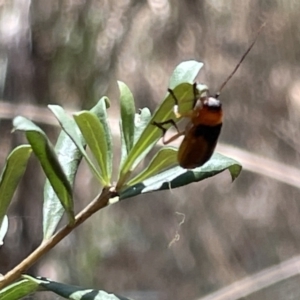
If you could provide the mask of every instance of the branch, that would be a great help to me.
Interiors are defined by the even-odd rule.
[[[109,200],[117,195],[113,187],[108,187],[103,189],[101,194],[99,195],[76,216],[74,224],[71,225],[67,225],[62,228],[50,238],[48,240],[44,240],[39,247],[26,258],[18,265],[6,274],[0,279],[0,290],[5,287],[12,283],[16,280],[20,278],[22,274],[31,266],[35,263],[46,253],[56,245],[71,232],[91,216],[99,210],[107,206]]]

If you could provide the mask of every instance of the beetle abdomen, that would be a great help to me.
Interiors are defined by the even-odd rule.
[[[216,146],[219,135],[222,127],[222,123],[213,126],[203,125],[199,125],[193,126],[183,140],[179,148],[178,153],[178,160],[181,167],[188,169],[192,169],[201,166],[209,160],[213,153]]]

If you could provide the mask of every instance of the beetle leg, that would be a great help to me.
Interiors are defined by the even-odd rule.
[[[174,93],[172,89],[168,88],[168,92],[170,93],[174,100],[176,106],[177,105],[178,107],[178,100]]]
[[[175,103],[173,110],[176,117],[179,118],[182,116],[179,112],[178,109],[178,100],[174,93],[172,89],[168,89],[168,91],[173,98]]]
[[[175,94],[172,89],[168,89],[168,91],[173,98],[175,103],[174,108],[173,106],[173,111],[176,117],[178,118],[182,117],[186,117],[190,118],[194,116],[195,114],[194,109],[191,110],[187,112],[183,113],[179,113],[179,107],[178,102],[179,102]],[[193,91],[194,97],[193,108],[195,107],[198,100],[197,91],[197,84],[196,81],[193,85]]]
[[[177,132],[179,132],[179,131],[178,127],[176,123],[173,119],[170,119],[162,122],[158,122],[154,121],[153,122],[152,124],[156,126],[162,130],[164,135],[165,135],[165,134],[168,129],[167,129],[162,125],[170,124],[176,128]]]
[[[163,144],[167,144],[173,141],[186,132],[184,131],[180,132],[178,127],[176,123],[173,119],[170,119],[162,122],[158,122],[154,121],[152,124],[156,126],[162,130],[163,134],[162,138]],[[163,125],[167,125],[165,124],[170,124],[176,128],[177,132],[177,134],[176,134],[168,139],[168,140],[165,139],[166,133],[168,129],[163,126]]]
[[[193,107],[195,107],[197,102],[197,85],[196,81],[193,85],[193,89],[194,99]]]
[[[185,134],[185,130],[181,131],[180,131],[176,134],[171,137],[167,140],[165,140],[165,135],[164,135],[162,140],[165,145],[175,140],[181,136]]]

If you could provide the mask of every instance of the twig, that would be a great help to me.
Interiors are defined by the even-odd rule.
[[[67,225],[62,228],[55,234],[50,238],[42,242],[40,246],[26,258],[18,265],[6,274],[0,279],[0,290],[20,278],[23,273],[31,266],[35,263],[46,253],[56,245],[72,231],[86,220],[92,215],[99,210],[105,207],[110,199],[116,196],[116,193],[113,188],[108,188],[103,189],[102,193],[98,196],[78,214],[75,218],[75,222],[71,225]]]

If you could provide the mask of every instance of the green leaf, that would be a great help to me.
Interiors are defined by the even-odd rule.
[[[66,211],[70,222],[74,221],[73,201],[72,196],[72,189],[70,184],[60,164],[53,148],[45,133],[37,126],[29,120],[21,116],[15,118],[13,122],[14,130],[24,131],[33,151],[38,159],[45,173],[61,203]]]
[[[10,285],[0,290],[0,299],[3,300],[13,300],[20,299],[36,291],[39,287],[39,286],[36,282],[25,279],[23,279]]]
[[[134,169],[139,163],[148,153],[151,150],[162,134],[160,129],[152,125],[152,121],[161,122],[171,119],[177,122],[180,120],[175,118],[173,111],[174,105],[174,98],[168,93],[165,99],[159,108],[157,109],[152,118],[134,145],[121,167],[119,174],[119,179],[117,185],[117,190],[121,189],[128,179]],[[195,97],[192,84],[195,78],[203,65],[202,63],[195,61],[187,61],[178,65],[175,69],[170,80],[169,86],[173,91],[178,99],[179,108],[179,112],[182,113],[192,109]],[[203,85],[197,85],[199,96],[202,92],[207,91],[207,87]],[[167,129],[170,126],[166,126]]]
[[[104,291],[92,289],[87,289],[82,287],[64,284],[58,282],[52,281],[48,279],[42,278],[41,279],[26,275],[22,276],[37,283],[46,290],[54,292],[54,293],[67,299],[78,300],[131,300],[129,299],[112,293],[108,293]]]
[[[62,128],[72,140],[77,147],[78,148],[85,159],[91,170],[96,177],[101,183],[103,181],[102,177],[93,163],[88,156],[84,148],[86,142],[82,140],[82,135],[75,121],[69,117],[66,113],[63,108],[57,105],[48,105],[49,108],[53,113],[59,122]]]
[[[15,148],[8,156],[0,178],[0,225],[2,222],[3,218],[6,213],[18,184],[24,173],[26,169],[28,160],[32,151],[31,146],[29,145],[22,145]]]
[[[120,171],[118,184],[117,187],[118,189],[123,186],[129,176],[133,170],[137,165],[149,152],[157,142],[162,136],[162,132],[160,128],[152,124],[154,121],[158,122],[162,122],[171,119],[176,121],[180,120],[176,118],[173,111],[174,103],[174,99],[169,93],[166,98],[158,108],[136,142],[127,157]],[[183,83],[178,86],[173,90],[178,100],[179,106],[179,111],[182,112],[190,110],[192,108],[194,100],[194,96],[193,85],[187,83]],[[171,126],[165,125],[166,129]]]
[[[135,123],[134,138],[134,144],[136,143],[139,138],[146,127],[149,123],[151,119],[151,113],[149,109],[148,108],[144,108],[140,110],[140,113],[136,113],[135,116],[134,125]]]
[[[236,161],[232,159],[217,153],[215,153],[210,160],[201,167],[190,170],[184,169],[178,166],[175,167],[162,172],[155,176],[147,179],[134,185],[127,188],[120,192],[120,200],[121,200],[141,194],[156,191],[168,189],[172,189],[180,187],[191,183],[200,181],[213,176],[222,172],[225,170],[229,170],[233,181],[240,173],[242,168],[240,164]]]
[[[8,219],[7,215],[5,215],[2,220],[2,223],[0,223],[0,245],[1,247],[4,243],[3,241],[6,234],[8,230]]]
[[[56,144],[55,149],[58,159],[64,171],[71,186],[73,187],[75,176],[78,169],[79,164],[82,158],[81,153],[77,147],[67,134],[63,131],[61,131]],[[45,240],[51,237],[55,230],[64,213],[64,209],[60,202],[49,181],[47,180],[44,187],[44,193],[43,216],[43,234]]]
[[[103,126],[105,134],[105,136],[107,147],[107,170],[108,176],[110,179],[112,175],[113,161],[113,152],[112,139],[112,135],[108,121],[107,112],[107,108],[109,108],[110,103],[108,98],[106,97],[102,97],[98,102],[90,111],[96,115],[100,121]]]
[[[130,180],[127,184],[129,186],[135,185],[136,184],[147,179],[148,178],[152,177],[161,172],[172,166],[177,165],[178,165],[177,154],[177,149],[173,147],[162,147],[156,154],[146,169],[145,169],[137,176]]]
[[[107,166],[108,165],[107,160],[107,145],[103,126],[94,113],[87,111],[83,111],[78,113],[74,114],[74,119],[80,129],[80,130],[84,137],[86,142],[94,156],[96,160],[101,171],[101,181],[104,186],[110,186],[110,177],[108,173]]]
[[[192,60],[188,61],[186,61],[179,64],[175,69],[170,79],[169,84],[169,89],[173,89],[178,85],[185,82],[193,84],[192,83],[194,82],[195,78],[203,66],[203,63]]]
[[[121,118],[120,123],[123,140],[126,146],[121,148],[126,150],[126,154],[123,154],[122,157],[126,157],[128,153],[129,153],[133,146],[134,140],[134,133],[135,125],[134,127],[135,112],[135,108],[134,99],[132,94],[130,90],[126,84],[118,80],[118,84],[120,92],[120,108]]]

